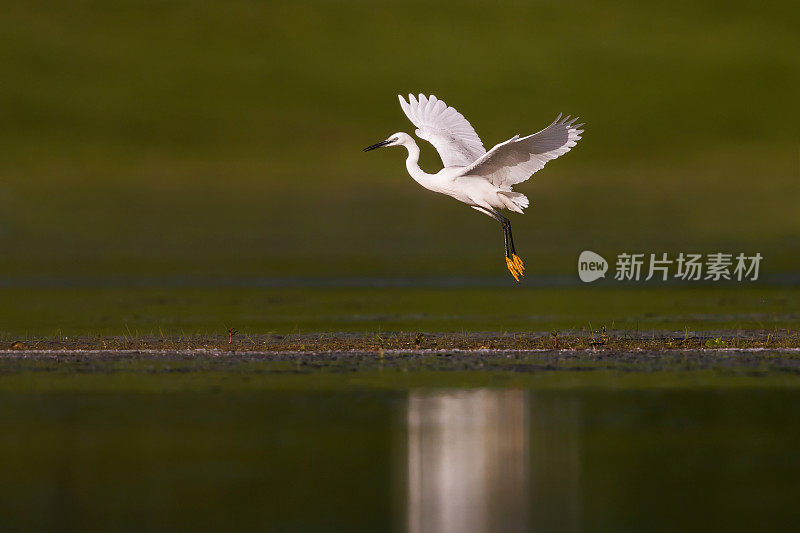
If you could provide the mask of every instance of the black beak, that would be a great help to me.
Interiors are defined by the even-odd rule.
[[[367,147],[363,149],[364,152],[373,150],[387,145],[391,143],[391,141],[389,140],[385,140],[372,145]]]

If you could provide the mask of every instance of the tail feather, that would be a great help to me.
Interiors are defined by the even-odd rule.
[[[498,191],[498,195],[501,200],[509,210],[523,214],[523,210],[529,206],[529,200],[524,194],[512,191]]]

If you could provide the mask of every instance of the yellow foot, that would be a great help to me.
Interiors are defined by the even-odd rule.
[[[524,265],[522,261],[516,254],[512,254],[512,258],[506,257],[507,268],[516,281],[519,281],[520,277],[524,276]]]
[[[519,270],[521,277],[525,271],[525,267],[523,262],[521,258],[515,254],[512,254],[512,258],[517,267],[518,272]]]

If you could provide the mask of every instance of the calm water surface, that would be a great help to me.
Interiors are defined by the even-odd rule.
[[[800,519],[796,502],[800,492],[800,396],[792,391],[552,392],[495,389],[431,390],[310,393],[286,392],[123,394],[0,394],[0,450],[4,459],[0,509],[7,529],[113,530],[225,528],[265,528],[274,530],[511,531],[762,529],[790,530]]]

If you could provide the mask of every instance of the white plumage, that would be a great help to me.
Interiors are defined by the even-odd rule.
[[[464,171],[464,175],[479,175],[487,178],[495,185],[502,188],[509,187],[527,180],[536,172],[544,167],[547,162],[568,152],[580,140],[583,130],[579,129],[583,124],[573,125],[578,119],[562,118],[560,114],[551,125],[537,133],[522,138],[516,136],[495,146],[487,153],[471,163]]]
[[[517,281],[524,271],[524,265],[515,252],[509,222],[498,210],[505,209],[521,213],[530,204],[526,196],[512,190],[512,186],[528,179],[548,162],[568,152],[581,138],[583,124],[575,124],[577,118],[558,116],[554,122],[539,132],[523,137],[517,135],[495,146],[487,152],[475,130],[463,115],[434,96],[420,95],[416,98],[410,94],[407,101],[399,95],[400,104],[405,114],[416,127],[416,135],[432,144],[440,155],[444,168],[435,174],[424,173],[418,165],[419,147],[411,136],[400,131],[383,141],[366,148],[365,151],[385,146],[402,145],[408,150],[406,165],[410,176],[427,189],[450,196],[501,222],[504,232],[507,266]]]
[[[408,104],[402,96],[398,96],[402,109],[411,122],[418,128],[415,132],[417,136],[430,142],[438,151],[445,167],[456,166],[467,166],[486,153],[483,143],[469,122],[457,111],[432,95],[428,99],[420,93],[418,101],[410,94]]]

